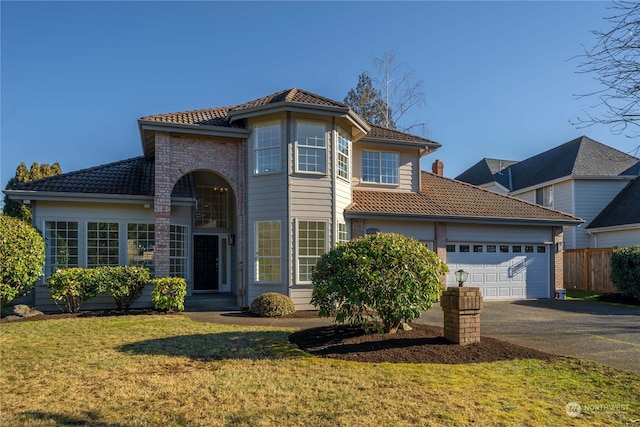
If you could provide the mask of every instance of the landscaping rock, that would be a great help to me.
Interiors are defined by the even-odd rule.
[[[401,323],[398,329],[400,330],[407,331],[411,331],[413,329],[408,323],[402,322],[404,323]]]
[[[44,313],[36,309],[35,309],[23,304],[18,304],[13,307],[13,311],[14,315],[24,318],[31,317],[44,314]]]

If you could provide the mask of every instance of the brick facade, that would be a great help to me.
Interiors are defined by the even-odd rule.
[[[237,214],[235,236],[238,265],[231,269],[236,272],[238,306],[245,306],[246,284],[243,265],[246,251],[245,221],[246,203],[246,140],[225,137],[177,135],[165,132],[155,132],[155,187],[154,204],[155,226],[155,268],[157,277],[165,277],[169,275],[169,251],[171,211],[171,192],[178,180],[189,173],[200,170],[213,172],[224,178],[228,183],[235,197],[236,205],[235,210]]]
[[[553,245],[552,249],[553,253],[552,265],[553,271],[553,279],[554,290],[560,289],[564,287],[563,263],[564,259],[562,247],[563,245],[563,227],[553,227],[552,231],[553,235]],[[553,291],[551,295],[553,296]]]
[[[450,287],[445,291],[441,297],[441,307],[444,312],[444,335],[446,339],[456,344],[465,345],[480,341],[480,313],[482,306],[482,298],[479,288],[475,287]]]

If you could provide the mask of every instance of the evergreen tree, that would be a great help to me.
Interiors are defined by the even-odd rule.
[[[358,82],[355,88],[352,88],[344,99],[344,102],[350,106],[358,115],[373,125],[394,128],[393,120],[388,127],[385,119],[386,115],[387,105],[379,91],[373,87],[372,78],[366,73],[361,73],[358,78]]]
[[[49,165],[44,163],[40,165],[36,162],[33,163],[30,169],[27,169],[25,162],[21,162],[16,169],[15,176],[9,180],[5,188],[8,189],[15,184],[29,182],[34,180],[62,174],[62,170],[58,162]],[[4,201],[3,214],[9,216],[17,218],[29,223],[32,223],[32,214],[30,209],[19,201],[11,200],[5,194]]]

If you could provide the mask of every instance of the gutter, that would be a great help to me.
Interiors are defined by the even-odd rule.
[[[2,190],[11,200],[30,201],[36,200],[47,201],[80,202],[134,204],[154,205],[154,196],[142,195],[131,195],[92,193],[47,192],[33,191],[9,190]],[[196,203],[192,198],[184,197],[172,197],[172,204],[183,206],[191,206]]]

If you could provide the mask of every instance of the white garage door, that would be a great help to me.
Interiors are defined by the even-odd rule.
[[[548,298],[550,293],[549,264],[549,247],[545,245],[519,244],[496,244],[452,243],[447,245],[447,262],[450,271],[447,275],[447,286],[457,286],[454,272],[461,269],[470,273],[465,286],[479,287],[484,298],[488,299],[527,298]]]

